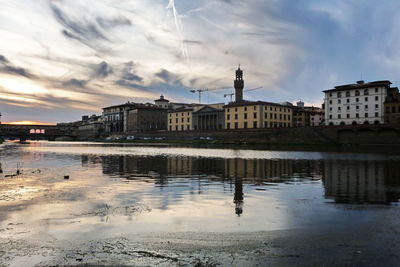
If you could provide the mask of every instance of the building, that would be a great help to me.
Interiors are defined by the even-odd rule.
[[[100,138],[104,131],[103,122],[103,118],[100,114],[100,116],[94,114],[91,116],[82,116],[82,120],[77,127],[77,135],[79,139],[87,139]]]
[[[192,113],[192,121],[194,130],[222,130],[224,126],[224,107],[223,109],[224,104],[212,104],[210,105],[206,105],[198,109]]]
[[[186,131],[193,130],[193,116],[194,107],[182,107],[177,109],[169,111],[168,114],[167,129],[170,131]]]
[[[292,121],[293,111],[292,107],[270,102],[258,101],[242,101],[238,102],[234,102],[224,106],[225,114],[225,129],[243,129],[266,128],[283,128],[292,127]]]
[[[143,132],[152,131],[167,130],[167,112],[166,108],[152,105],[141,105],[127,111],[126,128],[126,132]]]
[[[324,109],[316,107],[312,107],[310,108],[312,109],[308,110],[309,114],[309,122],[310,126],[317,126],[324,125],[325,116]]]
[[[366,83],[363,81],[358,81],[357,83],[337,86],[335,88],[323,91],[325,94],[324,102],[325,110],[325,125],[340,125],[363,124],[378,124],[384,122],[384,102],[387,95],[387,92],[390,88],[391,82],[386,80]]]
[[[165,99],[163,95],[160,95],[160,98],[156,100],[154,100],[155,104],[157,107],[166,109],[170,108],[170,101],[166,99]]]
[[[138,104],[129,102],[127,102],[127,103],[119,105],[111,106],[103,108],[103,120],[104,128],[105,132],[109,134],[116,133],[121,133],[126,132],[126,120],[128,111],[138,106]]]
[[[384,123],[389,124],[400,124],[400,95],[398,87],[394,87],[389,89],[384,105]]]

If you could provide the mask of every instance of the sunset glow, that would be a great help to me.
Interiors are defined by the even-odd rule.
[[[2,122],[2,124],[21,125],[56,125],[53,123],[43,122],[37,121],[33,121],[25,120],[27,121],[22,121],[6,122]]]

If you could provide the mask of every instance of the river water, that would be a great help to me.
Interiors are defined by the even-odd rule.
[[[0,263],[19,266],[26,264],[59,264],[65,262],[76,264],[86,262],[87,254],[81,258],[75,254],[69,260],[65,250],[66,244],[144,235],[191,233],[208,234],[230,234],[257,233],[301,229],[302,233],[318,230],[342,232],[353,227],[359,228],[376,222],[383,217],[398,216],[400,192],[400,157],[396,154],[325,152],[279,151],[254,149],[208,148],[184,147],[165,145],[142,145],[134,144],[118,145],[94,143],[58,142],[33,142],[29,144],[22,144],[7,142],[0,147],[0,160],[3,172],[0,176],[0,240],[13,245],[0,247]],[[16,173],[17,168],[21,170],[21,175],[9,176]],[[119,257],[119,264],[127,259]],[[87,262],[97,263],[91,257]],[[148,264],[160,264],[151,260]],[[35,248],[39,243],[43,249]],[[153,247],[150,251],[161,251]]]

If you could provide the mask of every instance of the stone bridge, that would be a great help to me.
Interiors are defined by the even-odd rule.
[[[29,125],[7,124],[0,124],[0,137],[7,139],[19,139],[22,141],[29,139],[30,140],[54,140],[58,137],[67,137],[76,138],[76,132],[75,127],[70,126],[48,125]]]

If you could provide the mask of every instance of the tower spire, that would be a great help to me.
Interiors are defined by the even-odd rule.
[[[244,83],[243,76],[243,72],[240,68],[240,63],[236,72],[236,79],[234,80],[235,96],[235,102],[239,102],[243,101],[243,93]]]

